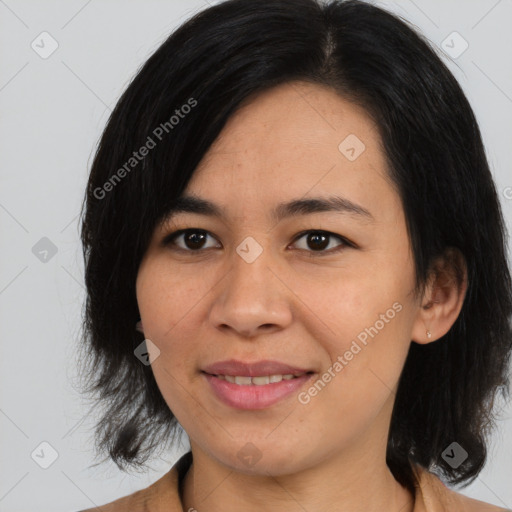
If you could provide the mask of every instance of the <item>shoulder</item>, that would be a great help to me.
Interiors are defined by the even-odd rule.
[[[78,512],[178,512],[182,512],[181,503],[178,490],[178,476],[176,468],[174,466],[170,471],[165,474],[159,479],[149,486],[126,496],[117,499],[109,503],[84,510]]]
[[[449,488],[442,482],[438,476],[419,466],[415,466],[417,479],[416,502],[414,512],[501,512],[511,512],[511,510],[471,498]]]

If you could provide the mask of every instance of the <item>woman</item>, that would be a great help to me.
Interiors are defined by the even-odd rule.
[[[506,510],[461,495],[443,485],[473,482],[486,463],[486,436],[493,419],[492,403],[498,390],[508,391],[512,303],[503,220],[475,116],[458,83],[425,40],[403,21],[380,8],[358,1],[273,0],[265,2],[230,0],[198,13],[169,37],[141,69],[116,106],[101,139],[89,179],[82,227],[87,287],[84,356],[88,391],[96,392],[105,408],[97,429],[97,446],[121,468],[143,464],[158,449],[172,447],[181,425],[192,447],[163,477],[148,488],[100,507],[106,511],[192,511],[271,510],[420,512]]]

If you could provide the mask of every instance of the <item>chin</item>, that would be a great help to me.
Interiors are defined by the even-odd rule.
[[[240,473],[249,475],[274,476],[281,476],[295,473],[301,470],[303,466],[297,457],[297,450],[294,446],[284,450],[282,446],[275,448],[270,446],[259,448],[257,442],[253,443],[248,441],[237,451],[227,457],[223,456],[219,458],[225,465]]]

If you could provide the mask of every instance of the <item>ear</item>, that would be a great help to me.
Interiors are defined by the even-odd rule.
[[[461,252],[454,248],[448,248],[443,255],[437,258],[430,267],[429,277],[419,304],[416,318],[414,322],[411,337],[412,341],[421,344],[426,344],[437,340],[446,334],[455,322],[462,308],[467,289],[467,265]],[[427,336],[430,331],[431,337]]]

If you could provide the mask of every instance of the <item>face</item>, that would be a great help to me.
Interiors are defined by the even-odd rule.
[[[414,266],[401,201],[389,178],[377,128],[364,111],[323,86],[294,82],[281,85],[252,98],[230,120],[195,172],[184,194],[215,203],[221,215],[177,211],[156,229],[137,276],[136,291],[145,336],[160,351],[150,347],[154,375],[163,396],[194,445],[226,466],[248,473],[270,471],[283,474],[305,468],[335,456],[356,457],[385,445],[397,384],[408,351],[419,305],[414,295]],[[231,359],[251,363],[269,359],[311,372],[306,377],[267,384],[258,390],[207,376],[203,370],[214,363]],[[329,201],[338,197],[338,209],[310,207],[277,209],[277,205],[314,199]],[[259,459],[258,464],[248,465],[246,454]],[[217,392],[218,387],[227,390],[221,397]],[[276,402],[276,393],[285,393]]]

